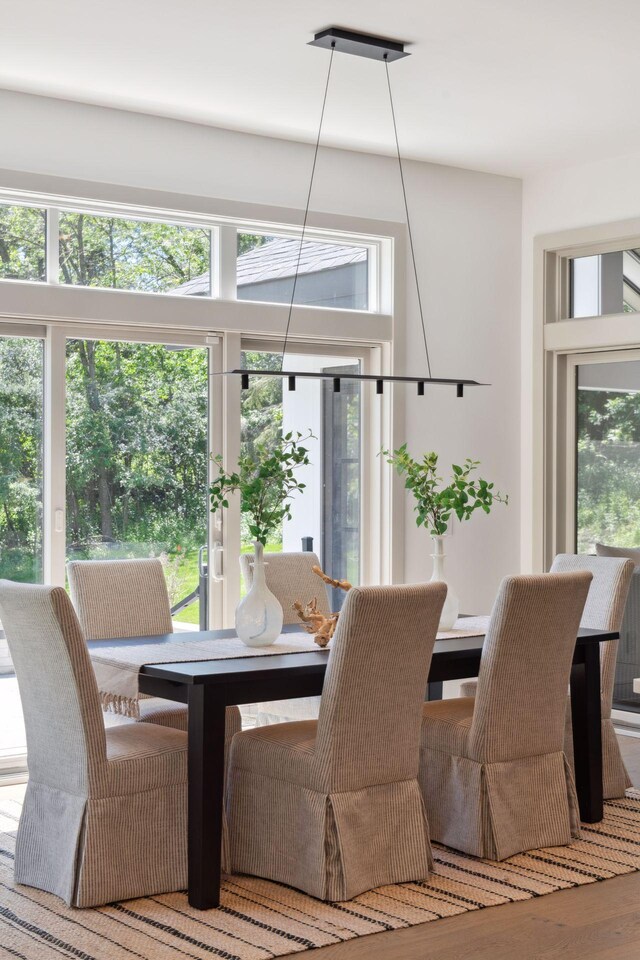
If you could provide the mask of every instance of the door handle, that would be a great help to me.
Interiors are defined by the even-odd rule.
[[[222,561],[224,548],[221,542],[217,542],[213,544],[211,554],[211,579],[216,582],[222,582],[224,579],[223,566]]]

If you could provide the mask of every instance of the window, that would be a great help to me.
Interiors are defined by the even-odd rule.
[[[267,546],[267,551],[298,551],[311,541],[323,567],[330,576],[356,583],[360,581],[361,493],[361,447],[362,423],[360,382],[343,380],[341,393],[334,393],[332,381],[298,378],[295,393],[283,389],[283,382],[279,377],[251,377],[249,389],[242,392],[242,453],[249,453],[256,443],[269,444],[270,440],[282,432],[297,431],[305,435],[311,430],[314,436],[307,444],[311,463],[297,473],[307,488],[292,501],[292,519],[284,523]],[[287,365],[298,371],[360,372],[360,362],[353,358],[287,353]],[[242,354],[242,365],[255,369],[280,369],[280,354],[260,351],[247,351]],[[252,547],[252,538],[243,521],[242,534],[242,551],[249,552]],[[344,599],[344,591],[333,590],[332,608],[339,609]]]
[[[618,362],[580,363],[577,368],[576,467],[577,517],[576,528],[577,551],[581,553],[594,553],[597,541],[613,546],[640,547],[640,360],[627,360]]]
[[[42,281],[46,280],[46,210],[21,206],[10,206],[0,205],[0,279]]]
[[[636,249],[627,250],[570,259],[570,318],[576,318],[640,312],[640,250]]]
[[[369,310],[368,282],[369,266],[368,247],[349,244],[306,239],[300,248],[300,240],[297,238],[238,233],[237,285],[237,299],[244,300],[283,303],[290,303],[296,270],[298,274],[294,303],[343,309]]]
[[[250,222],[240,231],[236,223],[210,214],[153,209],[138,206],[103,209],[74,199],[77,209],[66,209],[67,198],[43,198],[42,207],[31,206],[26,195],[24,205],[9,197],[0,203],[0,280],[38,281],[56,285],[201,298],[290,304],[296,275],[294,303],[328,309],[362,311],[389,316],[393,249],[392,237],[354,233],[306,234],[302,245],[299,228],[282,224],[283,234],[260,232],[259,224],[254,231]],[[381,324],[385,340],[390,340],[390,324]],[[71,317],[68,297],[62,317]]]
[[[67,340],[67,469],[66,473],[67,559],[113,559],[131,557],[160,557],[164,566],[171,602],[177,622],[200,623],[200,597],[184,607],[183,602],[198,588],[200,549],[207,546],[208,528],[207,486],[209,446],[208,431],[208,349],[92,339]]]
[[[43,462],[43,341],[33,338],[0,336],[0,577],[22,582],[41,582],[43,577],[43,527],[42,504]],[[17,683],[6,640],[0,622],[0,774],[20,766],[19,758],[25,755],[26,742]]]
[[[211,295],[211,234],[209,230],[194,227],[176,226],[168,223],[116,218],[83,213],[60,213],[59,229],[60,282],[80,286],[183,295]]]

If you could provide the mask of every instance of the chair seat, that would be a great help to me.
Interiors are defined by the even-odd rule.
[[[447,700],[425,702],[423,706],[423,712],[421,736],[422,745],[434,750],[455,756],[467,756],[467,744],[473,716],[474,706],[474,698],[458,698]]]
[[[143,698],[139,699],[140,721],[184,731],[188,729],[188,707],[184,704],[155,697]]]
[[[187,784],[187,737],[184,732],[137,721],[131,721],[105,729],[107,760],[104,779],[108,795],[132,794],[179,784]]]
[[[314,756],[318,721],[309,720],[304,721],[261,726],[241,732],[233,738],[230,757],[230,766],[238,770],[245,770],[257,775],[279,779],[285,778],[290,782],[307,786],[310,776],[310,762]]]

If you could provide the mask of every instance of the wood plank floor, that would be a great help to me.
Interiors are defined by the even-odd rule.
[[[312,960],[439,960],[586,960],[640,960],[640,871],[604,882],[560,892],[533,900],[495,907],[401,930],[378,934],[314,951]],[[634,785],[640,787],[640,738],[624,736],[619,738],[624,759]]]
[[[450,960],[593,960],[640,960],[640,872],[524,902],[490,908],[402,930],[365,937],[346,943],[312,951],[312,960]],[[621,748],[633,783],[640,788],[640,738],[620,737]],[[0,787],[0,796],[23,797],[24,785]]]

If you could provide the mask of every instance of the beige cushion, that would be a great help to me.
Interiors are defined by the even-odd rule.
[[[596,543],[596,552],[599,557],[611,557],[626,558],[632,560],[636,567],[640,566],[640,548],[632,548],[609,546],[600,543]]]
[[[435,749],[459,756],[465,756],[473,714],[474,704],[474,697],[426,702],[423,707],[423,725],[428,724],[429,732],[425,736]]]

